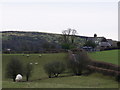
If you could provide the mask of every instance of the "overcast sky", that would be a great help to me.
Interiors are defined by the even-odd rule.
[[[35,31],[44,32],[61,33],[63,29],[64,30],[68,28],[72,28],[77,30],[78,31],[78,35],[87,36],[93,36],[95,32],[98,36],[105,36],[106,38],[110,38],[116,40],[118,40],[118,1],[116,0],[1,0],[0,3],[0,30],[5,31],[11,30],[18,31]]]

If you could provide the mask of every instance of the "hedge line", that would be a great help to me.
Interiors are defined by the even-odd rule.
[[[116,76],[120,75],[120,72],[118,71],[107,69],[102,68],[93,66],[92,65],[88,65],[88,69],[93,71],[96,72],[104,74],[103,75]]]
[[[114,76],[116,78],[116,80],[120,82],[120,66],[112,64],[111,63],[101,62],[101,61],[93,61],[92,59],[90,64],[90,63],[87,65],[87,68],[90,72],[98,72],[98,73],[102,73],[103,75]],[[79,50],[73,50],[73,52],[72,51],[68,51],[69,54],[69,59],[71,59],[74,60],[74,58],[73,56],[76,52],[79,52]],[[73,52],[75,52],[73,53]]]
[[[91,64],[93,66],[102,68],[107,69],[118,71],[120,71],[120,66],[113,64],[104,62],[98,61],[92,61]]]

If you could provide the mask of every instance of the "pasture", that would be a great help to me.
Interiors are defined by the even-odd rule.
[[[118,53],[120,53],[120,50],[109,50],[107,51],[103,51],[97,52],[89,53],[89,55],[91,58],[91,59],[95,60],[102,61],[114,64],[119,65],[118,60]]]
[[[67,53],[56,53],[52,54],[42,54],[41,58],[40,56],[39,58],[39,54],[29,54],[30,56],[28,57],[26,56],[27,54],[3,54],[2,62],[3,64],[3,74],[2,72],[3,78],[3,84],[2,82],[3,88],[118,88],[118,84],[119,86],[120,84],[114,80],[114,77],[106,76],[101,75],[103,74],[94,73],[88,76],[73,76],[69,73],[66,72],[60,75],[59,77],[55,78],[48,78],[47,74],[45,73],[43,68],[44,64],[48,63],[49,62],[57,60],[65,62],[67,59]],[[5,68],[7,64],[10,60],[13,57],[17,57],[19,59],[24,63],[28,62],[33,64],[34,68],[32,77],[31,77],[29,82],[14,82],[10,79],[5,78]],[[117,51],[105,51],[103,55],[102,52],[91,53],[89,54],[91,58],[98,60],[103,60],[104,58],[104,61],[114,63],[112,64],[117,64],[117,57],[115,60],[114,58],[117,53],[115,52]],[[107,56],[103,56],[107,53],[114,53],[109,55],[108,56],[112,56],[113,54],[113,59],[109,58],[107,58]],[[23,80],[25,80],[25,77],[23,77]],[[37,63],[39,64],[34,64]],[[99,54],[100,53],[102,54]]]

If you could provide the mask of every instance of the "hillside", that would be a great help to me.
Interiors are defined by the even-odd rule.
[[[29,32],[13,31],[5,31],[0,33],[2,33],[2,50],[5,51],[8,49],[11,49],[13,51],[27,51],[38,52],[42,51],[46,49],[61,49],[61,42],[62,34],[54,34],[50,33],[36,32]],[[75,42],[78,46],[79,47],[81,47],[84,43],[86,39],[91,38],[93,37],[77,36],[76,35]],[[101,39],[99,38],[98,38],[99,40]]]
[[[58,46],[60,46],[58,42],[58,40],[60,36],[61,35],[50,34],[46,33],[42,33],[36,32],[38,33],[34,32],[2,32],[2,38],[3,42],[2,44],[3,48],[1,49],[5,50],[9,48],[12,50],[17,51],[37,51],[42,49],[42,47],[46,46],[43,44],[47,43],[51,44],[51,46],[55,45],[56,48],[61,48]]]
[[[60,42],[62,35],[60,34],[44,33],[40,32],[26,32],[10,31],[5,31],[7,32],[2,32],[2,47],[3,45],[2,50],[5,51],[7,49],[11,49],[13,51],[33,51],[38,52],[44,50],[45,48],[50,49],[61,49],[61,40]],[[78,37],[76,38],[76,42],[80,42],[79,43],[80,45],[82,41],[83,40],[85,39],[82,39]]]

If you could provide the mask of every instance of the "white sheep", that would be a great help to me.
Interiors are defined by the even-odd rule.
[[[29,57],[29,55],[25,55],[28,57]]]
[[[39,57],[43,56],[41,55],[40,53]]]
[[[30,63],[31,66],[33,63]]]
[[[34,63],[37,65],[38,63],[39,62]]]
[[[23,75],[19,74],[17,75],[15,80],[17,81],[15,82],[20,82],[22,80],[22,76]]]

